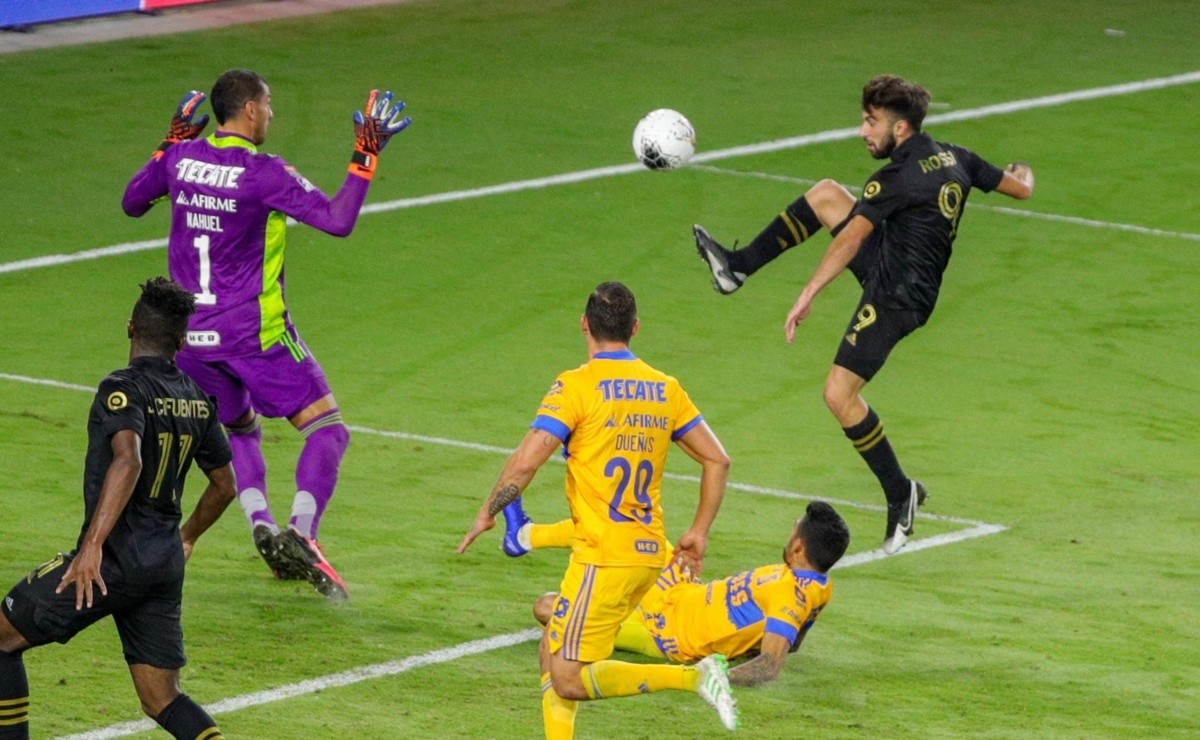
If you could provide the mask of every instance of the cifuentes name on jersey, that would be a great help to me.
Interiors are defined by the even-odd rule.
[[[176,165],[178,181],[214,187],[236,189],[238,185],[238,179],[245,172],[245,167],[228,165],[219,165],[183,157]]]

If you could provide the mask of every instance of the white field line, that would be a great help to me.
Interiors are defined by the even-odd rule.
[[[94,393],[96,389],[92,387],[52,380],[36,378],[22,375],[0,373],[0,379],[29,384],[40,385],[62,389],[71,390],[75,390],[83,392]]]
[[[1143,235],[1200,241],[1200,233],[1173,231],[1079,217],[1032,211],[1003,206],[986,205],[971,200],[967,205],[968,210],[979,210],[1026,218],[1134,233]],[[813,179],[761,172],[736,170],[707,165],[696,165],[696,169],[712,173],[798,184],[808,187],[815,185],[818,181]],[[843,184],[849,191],[858,192],[862,189],[853,185]]]
[[[540,630],[532,629],[469,642],[398,660],[359,667],[274,688],[221,700],[205,707],[210,715],[218,715],[376,678],[396,675],[418,668],[537,640],[541,634]],[[910,539],[900,555],[1006,531],[1005,526],[946,516],[918,513],[918,517],[966,525],[965,529],[921,539]],[[388,438],[422,442],[493,454],[511,454],[514,449],[452,439],[350,425],[350,431]],[[150,730],[158,726],[152,720],[144,719],[121,723],[79,734],[62,737],[58,740],[101,740],[126,736]],[[883,511],[883,506],[828,498],[747,484],[729,483],[727,487],[750,493],[794,500],[809,500],[820,498],[842,506]],[[0,380],[92,393],[94,388],[77,384],[0,372]],[[874,562],[890,557],[879,549],[845,556],[836,567],[842,568]],[[688,482],[699,482],[699,477],[666,473],[663,477]]]
[[[1077,102],[1131,94],[1200,82],[1200,70],[1177,75],[1051,95],[938,114],[927,117],[926,122],[931,124],[972,120]],[[378,213],[568,184],[644,171],[640,164],[632,163],[585,170],[545,177],[371,204],[364,207],[362,213]],[[700,153],[691,160],[699,164],[742,156],[773,152],[854,138],[859,134],[857,126]],[[72,253],[48,255],[0,264],[0,274],[40,268],[165,247],[165,238],[119,244]]]
[[[206,706],[206,711],[211,715],[218,715],[373,679],[401,674],[417,668],[443,663],[494,650],[534,641],[540,638],[542,631],[536,628],[468,642],[402,659],[354,668],[341,672],[222,700]],[[144,732],[159,727],[153,720],[143,719],[113,725],[99,729],[63,737],[58,740],[103,740]]]

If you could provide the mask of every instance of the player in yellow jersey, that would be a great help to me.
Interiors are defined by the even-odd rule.
[[[753,686],[776,679],[789,653],[795,652],[831,597],[833,588],[827,573],[846,551],[851,535],[842,517],[827,502],[815,501],[808,505],[805,516],[796,523],[783,550],[783,563],[764,566],[706,584],[694,580],[676,563],[669,565],[623,625],[615,643],[615,648],[679,662],[696,662],[717,652],[731,658],[752,658],[729,671],[732,685]],[[547,538],[539,547],[568,546],[561,538],[565,523],[530,526]],[[537,600],[533,615],[544,625],[550,620],[559,594],[550,592]],[[552,536],[561,537],[557,543],[548,538]]]
[[[479,535],[495,526],[495,516],[519,497],[540,468],[561,445],[566,459],[566,495],[574,522],[571,558],[539,650],[542,678],[542,705],[546,737],[553,739],[572,737],[578,702],[665,690],[692,690],[714,706],[727,729],[735,729],[738,717],[728,682],[728,668],[723,656],[713,655],[694,666],[633,664],[608,659],[621,626],[672,559],[665,534],[659,493],[663,467],[672,441],[702,466],[699,503],[691,526],[678,541],[673,559],[697,571],[706,552],[708,533],[724,495],[730,458],[677,380],[650,367],[630,352],[629,343],[639,327],[634,296],[623,283],[601,283],[588,299],[581,324],[589,359],[583,366],[560,374],[544,397],[529,431],[508,461],[457,551],[462,554]]]

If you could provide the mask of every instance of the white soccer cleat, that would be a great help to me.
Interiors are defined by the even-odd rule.
[[[729,667],[726,658],[719,654],[714,654],[698,662],[695,667],[701,676],[695,690],[699,695],[716,710],[721,722],[726,729],[732,731],[737,729],[739,721],[738,712],[729,681]]]
[[[923,504],[928,495],[926,489],[919,481],[910,480],[910,493],[906,501],[898,507],[888,506],[888,521],[883,548],[885,554],[891,555],[897,553],[904,545],[907,539],[913,533],[915,517],[918,507]]]

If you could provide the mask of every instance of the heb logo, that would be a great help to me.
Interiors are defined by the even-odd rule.
[[[652,555],[658,554],[660,550],[660,546],[658,542],[653,540],[635,540],[634,545],[635,549],[639,554]]]
[[[214,331],[189,331],[187,334],[187,343],[192,346],[199,347],[211,347],[220,345],[220,336],[218,332]]]

